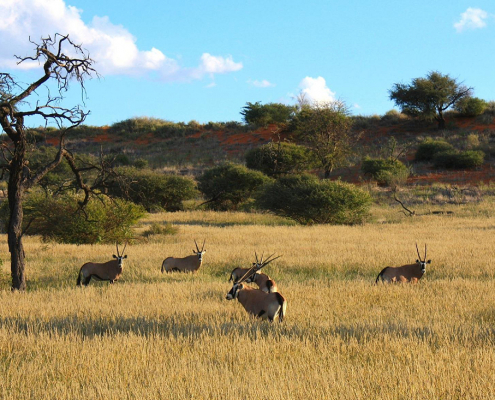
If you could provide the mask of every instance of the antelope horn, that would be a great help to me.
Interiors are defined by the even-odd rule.
[[[119,256],[120,257],[118,245],[118,242],[116,242],[116,246],[117,256]]]
[[[275,254],[273,254],[263,263],[262,267],[264,267],[271,262],[281,257],[282,256],[278,256],[274,258],[270,259],[270,257],[271,257]]]
[[[205,244],[205,240],[207,239],[204,239],[204,240],[201,252],[203,252]]]
[[[259,263],[258,257],[256,252],[255,250],[256,264],[260,264]]]
[[[419,260],[421,261],[421,257],[419,251],[417,243],[416,242],[416,247]]]
[[[201,252],[199,250],[199,248],[195,239],[194,240],[196,247],[197,252]]]
[[[127,242],[125,242],[124,248],[121,255],[122,257],[124,255],[127,244]]]
[[[252,267],[237,281],[237,283],[241,283],[243,282],[252,275],[255,271],[256,270],[256,266]]]
[[[426,261],[427,251],[427,246],[425,242],[425,252],[424,261]]]

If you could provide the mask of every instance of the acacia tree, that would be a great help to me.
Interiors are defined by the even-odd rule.
[[[35,47],[34,56],[18,57],[18,64],[31,61],[38,62],[44,68],[39,79],[28,85],[21,85],[10,73],[0,73],[0,124],[7,137],[1,145],[4,162],[0,166],[8,175],[8,192],[9,220],[7,229],[9,250],[11,258],[12,290],[26,290],[25,255],[22,241],[23,235],[23,200],[27,191],[37,185],[44,176],[55,168],[65,159],[69,163],[79,185],[85,192],[85,199],[80,203],[82,207],[88,202],[93,188],[86,184],[81,174],[83,168],[78,167],[72,154],[65,148],[64,139],[67,131],[81,124],[89,113],[82,110],[79,105],[72,108],[64,108],[59,105],[72,80],[76,80],[84,93],[84,81],[97,74],[93,67],[94,62],[80,45],[73,43],[68,35],[57,34],[53,37],[42,38],[40,43],[31,42]],[[46,122],[53,121],[60,127],[60,139],[57,153],[51,161],[41,166],[35,171],[30,171],[27,159],[28,144],[25,118],[33,116],[42,117]],[[38,100],[34,106],[30,105],[27,100],[38,89],[50,81],[57,84],[56,96],[52,96],[49,92],[43,101]]]
[[[297,139],[306,145],[312,150],[324,171],[325,178],[329,178],[332,171],[336,168],[345,164],[352,152],[353,145],[358,141],[361,135],[360,133],[352,129],[352,121],[349,116],[349,112],[347,107],[343,101],[335,101],[334,102],[320,103],[302,104],[300,112],[296,114],[292,121],[292,129]]]
[[[459,101],[464,98],[472,95],[472,88],[464,86],[455,79],[448,75],[444,75],[436,71],[427,73],[426,78],[417,78],[413,79],[411,84],[395,83],[389,93],[391,98],[404,114],[417,117],[432,118],[438,122],[438,128],[444,130],[445,126],[444,112],[455,105]]]

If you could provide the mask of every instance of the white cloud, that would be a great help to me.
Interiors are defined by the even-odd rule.
[[[305,77],[299,85],[300,93],[306,101],[320,103],[326,103],[335,101],[335,93],[330,90],[327,86],[325,79],[322,77],[315,78],[309,77]]]
[[[235,63],[231,56],[225,58],[205,53],[201,56],[197,67],[187,68],[180,65],[177,60],[168,57],[160,50],[154,47],[150,50],[140,50],[136,44],[137,40],[124,26],[113,24],[108,17],[94,17],[90,24],[85,24],[81,18],[82,10],[66,5],[64,0],[0,0],[0,43],[0,67],[15,68],[28,68],[39,67],[38,63],[24,63],[18,66],[14,55],[24,56],[32,54],[33,45],[28,41],[29,36],[34,42],[55,32],[69,34],[71,39],[89,51],[91,58],[95,60],[98,72],[103,75],[141,75],[154,72],[163,79],[171,81],[176,80],[188,81],[202,78],[207,74],[211,75],[232,72],[242,69],[242,63]]]
[[[247,82],[252,85],[256,87],[261,88],[273,87],[276,85],[267,80],[263,80],[259,81],[260,80],[253,80],[255,81],[248,80]]]
[[[461,32],[466,29],[480,29],[486,27],[486,21],[485,21],[488,17],[488,13],[482,9],[476,8],[468,8],[465,12],[461,14],[461,19],[454,24],[454,28],[459,32]]]

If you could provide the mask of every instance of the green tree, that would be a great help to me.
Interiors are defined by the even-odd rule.
[[[353,147],[359,139],[360,133],[352,129],[352,120],[349,116],[349,111],[345,103],[338,101],[327,103],[315,103],[310,106],[304,105],[299,113],[294,116],[291,123],[291,129],[297,139],[310,148],[313,152],[324,171],[325,178],[329,178],[332,171],[336,168],[345,165],[353,151]]]
[[[466,96],[457,102],[455,106],[455,109],[460,115],[468,117],[474,117],[483,114],[489,104],[485,100],[475,97],[470,97]]]
[[[198,188],[203,194],[206,200],[206,204],[212,209],[224,211],[238,209],[241,204],[249,200],[256,190],[272,179],[258,171],[251,170],[241,165],[229,163],[225,163],[205,171],[202,175],[197,178],[198,184]]]
[[[246,164],[248,168],[260,171],[269,176],[277,176],[290,173],[300,173],[310,168],[314,164],[311,151],[305,147],[291,143],[283,142],[275,143],[271,142],[250,150],[245,154]]]
[[[269,103],[264,105],[259,102],[253,103],[248,102],[242,109],[241,114],[246,123],[259,126],[265,126],[269,124],[283,124],[288,122],[293,114],[296,110],[296,106],[289,106],[279,103]]]
[[[390,97],[401,110],[404,114],[417,117],[422,117],[428,119],[435,119],[438,123],[438,129],[445,129],[445,123],[444,112],[455,105],[458,101],[472,94],[472,88],[464,86],[455,79],[448,75],[444,75],[436,71],[427,73],[426,78],[417,78],[413,79],[411,84],[395,83],[389,93]]]
[[[314,175],[304,174],[302,175],[287,175],[270,184],[265,185],[257,197],[257,203],[259,207],[273,212],[278,215],[290,218],[302,224],[355,224],[364,222],[368,217],[372,200],[370,194],[351,184],[339,181],[321,180]]]
[[[130,200],[137,204],[141,205],[148,211],[163,209],[167,211],[178,211],[183,210],[183,201],[195,198],[198,194],[195,182],[191,178],[175,175],[168,175],[147,169],[139,169],[135,167],[121,167],[116,169],[118,177],[118,182],[114,182],[109,188],[108,193],[113,196]]]

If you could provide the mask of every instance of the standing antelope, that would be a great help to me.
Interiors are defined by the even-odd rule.
[[[275,259],[281,256],[277,257],[270,260],[271,255],[267,260],[263,262],[263,255],[261,256],[261,260],[259,260],[256,252],[255,251],[256,262],[252,264],[252,267],[255,268],[253,274],[244,281],[247,283],[255,282],[259,289],[267,293],[277,292],[278,288],[276,282],[267,275],[263,273],[259,272],[259,270]],[[233,281],[234,283],[238,282],[239,278],[246,274],[250,270],[247,268],[235,268],[231,273],[229,281]]]
[[[416,245],[418,257],[415,264],[410,264],[397,267],[387,267],[382,270],[376,278],[375,283],[379,283],[380,277],[383,282],[406,282],[417,283],[421,278],[424,274],[426,270],[426,264],[431,264],[431,260],[426,261],[427,247],[425,243],[425,252],[423,260],[421,258],[417,244]]]
[[[278,292],[272,293],[268,293],[261,290],[253,288],[243,284],[248,281],[257,270],[258,266],[257,264],[248,270],[242,277],[235,282],[225,298],[229,300],[237,299],[247,312],[263,319],[267,319],[272,322],[277,318],[282,322],[286,313],[287,302],[283,296]]]
[[[186,272],[194,272],[198,270],[202,265],[203,255],[206,251],[204,248],[205,244],[205,239],[201,250],[199,250],[196,240],[194,240],[196,247],[197,252],[193,250],[194,255],[191,255],[183,258],[179,258],[169,257],[164,260],[161,267],[162,274],[164,271],[169,272],[173,271]]]
[[[119,254],[118,242],[116,245],[117,251],[117,255],[113,255],[114,260],[103,263],[95,263],[91,262],[85,263],[81,268],[77,280],[77,285],[79,286],[83,285],[87,286],[93,277],[99,280],[103,280],[108,281],[112,284],[122,276],[123,266],[123,260],[127,258],[127,255],[124,256],[125,249],[127,244],[126,243],[121,254]]]

